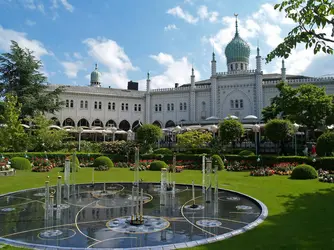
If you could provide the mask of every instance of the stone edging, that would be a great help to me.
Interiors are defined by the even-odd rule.
[[[183,243],[179,243],[166,245],[160,245],[152,247],[126,248],[132,250],[138,249],[143,250],[161,250],[174,249],[189,248],[211,243],[224,240],[232,237],[246,232],[254,228],[260,224],[265,220],[268,215],[268,210],[265,204],[261,202],[261,201],[243,193],[227,189],[219,188],[219,191],[226,191],[240,195],[245,197],[256,202],[261,208],[261,213],[257,219],[253,222],[247,225],[240,229],[229,232],[224,234],[209,238],[196,241],[192,241]],[[54,250],[58,250],[63,249],[70,250],[72,249],[79,250],[88,249],[86,248],[65,247],[51,246],[41,245],[37,244],[29,243],[13,240],[0,237],[0,243],[12,245],[18,247],[22,247],[35,249]],[[27,191],[36,190],[44,187],[39,188],[35,188],[18,191],[12,192],[5,194],[0,195],[0,197]],[[94,250],[106,250],[109,248],[94,248]],[[188,186],[191,184],[175,184],[182,186]],[[130,184],[133,182],[116,182],[119,183]],[[160,182],[148,182],[154,184],[160,184]],[[123,248],[112,248],[117,250],[123,250]],[[203,187],[200,185],[194,185],[197,187]],[[99,182],[94,184],[104,184]],[[77,183],[81,185],[87,183]],[[107,183],[112,183],[111,181]]]

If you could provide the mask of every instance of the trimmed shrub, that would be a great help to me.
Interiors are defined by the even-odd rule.
[[[13,157],[11,160],[11,167],[18,170],[31,170],[32,168],[30,161],[28,159],[21,157]]]
[[[100,156],[94,160],[93,166],[95,169],[96,170],[101,171],[105,171],[109,170],[109,169],[114,167],[114,165],[111,159],[105,156]]]
[[[155,161],[151,163],[150,166],[149,170],[156,171],[161,171],[162,168],[168,168],[168,165],[163,161]]]
[[[314,179],[318,177],[317,171],[311,166],[306,164],[303,164],[299,165],[293,169],[291,176],[292,179]]]
[[[249,150],[241,150],[243,151],[239,152],[239,156],[255,156],[255,153]]]
[[[223,170],[224,168],[224,163],[223,161],[219,155],[213,155],[212,158],[212,165],[214,169],[217,165],[218,169],[219,170]]]
[[[317,154],[321,156],[332,156],[334,149],[334,133],[332,132],[324,132],[317,140],[317,144],[316,148],[317,150]]]
[[[154,154],[155,154],[170,155],[174,153],[169,149],[167,148],[160,148],[155,150],[154,149]]]

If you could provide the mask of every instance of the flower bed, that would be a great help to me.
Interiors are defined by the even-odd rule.
[[[263,168],[251,171],[250,174],[252,176],[271,176],[275,174],[275,171],[271,169],[268,166],[267,168]]]
[[[284,162],[280,163],[274,164],[272,169],[273,169],[276,175],[291,175],[292,172],[293,168],[299,164],[296,162],[292,163],[288,162]]]
[[[50,160],[46,158],[41,158],[35,157],[31,159],[32,165],[33,166],[32,169],[33,172],[48,172],[54,168],[59,166],[60,162],[55,159],[54,158],[51,162]]]
[[[224,162],[227,163],[226,170],[229,171],[246,171],[253,170],[256,168],[247,162],[245,161],[233,161],[231,162]]]
[[[334,183],[334,171],[325,171],[321,169],[319,169],[318,172],[318,178],[320,182],[323,182]]]

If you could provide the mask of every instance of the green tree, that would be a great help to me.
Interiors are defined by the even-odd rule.
[[[202,132],[194,130],[195,131],[190,131],[180,134],[177,135],[178,146],[186,148],[201,148],[207,146],[212,140],[212,134],[208,132]]]
[[[137,141],[144,145],[144,147],[151,148],[152,148],[155,143],[162,137],[162,130],[158,126],[151,124],[143,124],[137,131]]]
[[[273,99],[270,106],[266,107],[262,112],[265,121],[278,117],[290,120],[299,124],[305,125],[309,129],[313,130],[330,123],[333,117],[333,113],[334,109],[333,104],[333,96],[326,94],[325,88],[318,87],[312,84],[303,84],[296,88],[291,87],[286,82],[282,82],[277,85],[280,94]]]
[[[296,25],[276,48],[267,55],[266,60],[268,62],[272,61],[275,57],[281,57],[288,58],[292,51],[299,44],[305,44],[305,49],[312,49],[313,47],[314,54],[321,52],[328,54],[333,54],[333,48],[332,48],[334,41],[334,18],[332,17],[334,14],[334,2],[331,0],[283,0],[280,4],[276,4],[274,8],[279,10],[280,12],[284,11],[287,18],[291,19]],[[330,35],[325,32],[324,28],[328,28],[326,27],[332,28],[332,34]]]
[[[21,111],[21,105],[18,101],[18,99],[15,95],[7,94],[5,100],[3,113],[0,117],[1,120],[5,122],[0,129],[0,143],[2,150],[7,151],[21,152],[26,150],[28,146],[28,141],[29,143],[27,132],[26,134],[22,125],[20,117]]]
[[[281,151],[284,155],[285,150],[284,145],[284,141],[290,137],[294,133],[294,129],[292,123],[288,120],[278,119],[275,119],[271,120],[266,124],[264,129],[265,133],[269,140],[276,144],[280,143],[281,149]]]
[[[62,91],[64,87],[60,87],[52,91],[47,91],[47,78],[40,72],[42,65],[41,61],[37,60],[36,59],[32,51],[20,47],[17,42],[12,41],[10,53],[4,53],[0,55],[0,86],[1,96],[3,97],[8,93],[12,93],[18,97],[18,102],[22,104],[21,113],[21,117],[34,116],[35,112],[40,112],[44,113],[46,112],[53,113],[59,110],[64,103],[59,99],[59,95]]]
[[[237,120],[233,119],[225,119],[219,126],[221,142],[224,144],[231,142],[238,139],[242,137],[244,133],[244,128],[241,122]]]
[[[47,119],[43,114],[39,114],[37,115],[31,119],[26,119],[29,120],[33,125],[33,135],[31,136],[31,140],[33,148],[36,151],[55,151],[60,149],[62,145],[63,140],[68,136],[68,132],[62,129],[50,129],[49,126],[53,124],[53,120]]]
[[[332,156],[334,151],[334,133],[328,131],[324,133],[317,139],[317,146],[316,144],[317,154],[320,156]]]

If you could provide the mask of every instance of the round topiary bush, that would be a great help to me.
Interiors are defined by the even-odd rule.
[[[223,161],[219,155],[213,155],[212,158],[212,165],[214,169],[217,165],[218,169],[219,170],[223,170],[224,168],[224,163]]]
[[[170,155],[174,153],[169,149],[167,148],[160,148],[155,150],[154,149],[154,154],[155,154]]]
[[[151,163],[150,166],[149,170],[156,171],[161,171],[162,168],[168,168],[168,165],[163,161],[155,161]]]
[[[114,165],[111,159],[105,156],[100,156],[94,160],[93,166],[95,169],[96,170],[101,171],[105,171],[109,170],[109,169],[114,167]]]
[[[314,179],[318,177],[318,174],[314,167],[311,166],[306,164],[302,164],[300,165],[299,165],[293,169],[291,176],[292,179]]]
[[[13,157],[11,160],[11,167],[17,170],[31,170],[32,168],[32,166],[29,160],[25,158],[21,157]]]
[[[255,153],[249,150],[242,150],[239,154],[239,156],[255,156]]]

